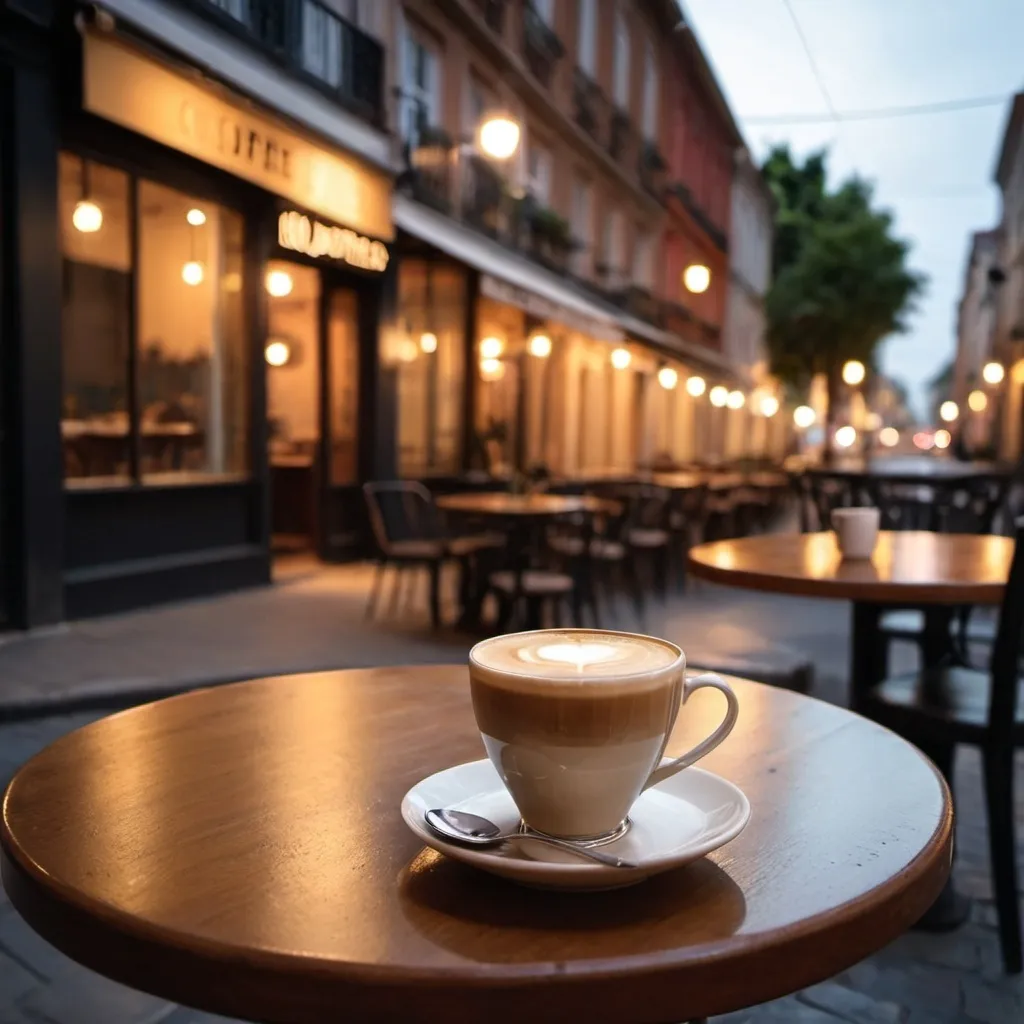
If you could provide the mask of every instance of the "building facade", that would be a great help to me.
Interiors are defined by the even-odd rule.
[[[774,202],[771,192],[747,150],[738,151],[732,182],[731,195],[729,274],[724,337],[724,352],[753,389],[746,427],[755,434],[755,449],[768,454],[778,454],[783,439],[782,419],[761,415],[765,409],[778,408],[780,396],[768,372],[765,301],[771,277]],[[742,450],[743,425],[738,423],[728,451]]]
[[[993,353],[993,358],[1005,367],[1005,375],[997,394],[999,413],[998,448],[1004,458],[1018,460],[1024,453],[1024,304],[1024,93],[1018,93],[1012,101],[994,176],[1001,193],[1002,202],[1000,266],[1004,280],[1000,286]]]
[[[742,381],[723,346],[732,138],[728,111],[671,0],[104,0],[22,0],[0,4],[3,217],[0,418],[0,620],[21,627],[269,581],[274,552],[309,545],[324,558],[357,557],[371,549],[360,485],[402,476],[452,484],[470,469],[577,474],[725,454],[707,442],[703,410],[714,387],[735,392]],[[502,155],[503,139],[483,136],[502,119],[519,130],[518,145]],[[679,288],[691,267],[710,276],[702,287]]]

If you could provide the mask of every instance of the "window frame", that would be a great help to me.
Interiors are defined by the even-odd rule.
[[[621,4],[616,9],[613,51],[612,86],[613,103],[619,110],[628,113],[630,109],[631,39],[629,20]]]
[[[598,28],[596,14],[596,0],[578,0],[579,15],[577,27],[577,66],[590,78],[595,80],[597,65],[597,42]]]
[[[251,228],[257,212],[250,197],[252,190],[233,179],[234,186],[241,184],[242,200],[237,189],[226,184],[211,186],[207,177],[193,173],[163,174],[154,171],[154,161],[123,156],[101,149],[73,133],[60,145],[59,154],[110,168],[124,174],[128,179],[129,303],[126,402],[128,418],[128,472],[123,477],[97,476],[67,477],[62,469],[61,481],[65,492],[111,491],[116,492],[219,486],[255,480],[259,474],[259,452],[254,443],[256,415],[254,406],[255,372],[262,372],[262,366],[254,367],[256,360],[252,347],[253,312],[250,290],[253,286],[244,275],[251,262],[256,233]],[[245,361],[241,385],[244,389],[245,431],[247,438],[244,468],[219,472],[197,471],[155,478],[142,472],[141,457],[141,411],[139,407],[139,268],[140,246],[139,187],[142,180],[183,193],[198,203],[216,205],[237,215],[242,222],[242,333],[245,340]],[[62,277],[66,258],[60,236],[58,246]],[[62,356],[65,334],[62,323],[60,337]],[[65,377],[61,369],[61,393],[63,402]]]
[[[416,145],[415,111],[419,108],[426,110],[426,124],[438,128],[442,121],[442,87],[443,63],[441,50],[432,37],[408,18],[403,18],[401,27],[399,53],[400,102],[399,137],[411,147]],[[415,48],[430,60],[424,63],[424,67],[429,69],[428,76],[430,81],[425,84],[411,83],[410,78],[412,54]]]
[[[659,135],[658,129],[659,113],[659,89],[660,79],[656,48],[649,37],[644,38],[644,72],[641,102],[642,102],[641,117],[642,134],[646,141],[657,142]]]

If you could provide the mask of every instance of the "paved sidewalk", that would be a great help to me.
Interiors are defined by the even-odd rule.
[[[71,625],[40,635],[8,637],[0,646],[0,785],[24,759],[60,735],[95,718],[100,707],[119,706],[207,682],[301,670],[387,664],[462,661],[474,638],[452,632],[435,635],[428,628],[424,586],[411,610],[367,624],[361,616],[370,576],[364,567],[332,567],[292,576],[271,588]],[[1024,980],[1001,975],[987,863],[987,839],[978,759],[968,751],[958,762],[958,888],[977,899],[972,922],[950,936],[909,935],[832,981],[769,1005],[717,1019],[717,1024],[1013,1024],[1024,1020]],[[665,607],[653,607],[646,628],[710,657],[761,644],[782,643],[807,655],[816,664],[816,695],[841,703],[845,696],[849,609],[843,604],[774,597],[696,584],[686,595],[673,597]],[[0,1024],[213,1024],[222,1020],[116,985],[69,961],[25,926],[0,892]],[[1024,836],[1024,762],[1017,760],[1019,834]],[[639,628],[623,601],[618,627]],[[903,650],[896,664],[912,664],[912,652]]]

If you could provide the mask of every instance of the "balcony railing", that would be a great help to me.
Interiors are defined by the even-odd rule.
[[[608,121],[607,146],[609,154],[613,159],[622,162],[626,161],[634,145],[635,137],[630,119],[627,113],[616,107],[611,112]]]
[[[376,124],[384,123],[383,94],[384,55],[380,43],[348,22],[319,0],[176,0],[180,4],[213,21],[250,43],[298,76],[326,93],[353,112]]]
[[[665,185],[664,178],[667,165],[655,143],[645,140],[639,148],[637,169],[641,183],[646,190],[660,198],[663,194]]]
[[[500,36],[504,33],[505,16],[507,0],[474,0],[476,6],[479,11],[484,22],[490,29]]]
[[[577,67],[574,72],[573,87],[573,115],[578,125],[594,138],[599,134],[599,120],[601,115],[602,97],[601,91],[597,84],[581,69]]]
[[[546,87],[550,86],[554,68],[565,52],[564,47],[559,38],[536,11],[531,3],[527,2],[523,12],[523,53],[528,67],[532,74]]]

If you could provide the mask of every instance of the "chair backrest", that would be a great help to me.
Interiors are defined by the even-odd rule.
[[[939,489],[937,496],[939,527],[943,532],[985,534],[994,532],[996,518],[1007,501],[1010,479],[1005,476],[982,476],[972,479],[959,481]]]
[[[1009,743],[1016,718],[1024,629],[1024,515],[1015,521],[1015,549],[1008,580],[1000,611],[996,635],[990,662],[991,690],[988,727],[993,738]]]
[[[363,484],[363,489],[374,537],[381,551],[387,554],[394,543],[399,541],[436,539],[441,535],[438,512],[432,495],[422,484],[412,481],[377,481]]]

